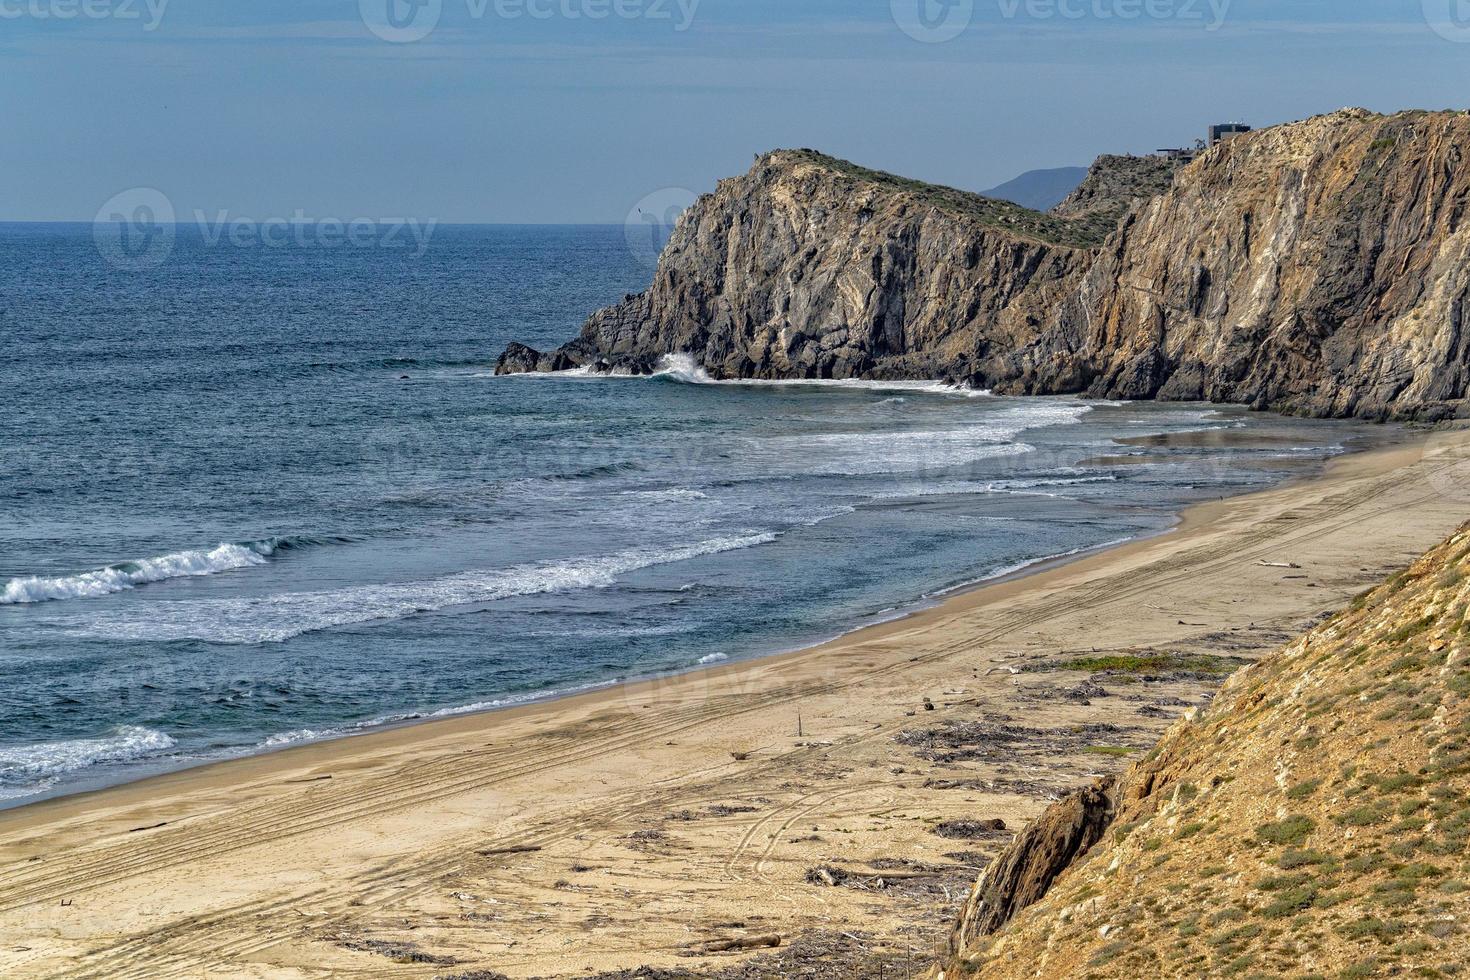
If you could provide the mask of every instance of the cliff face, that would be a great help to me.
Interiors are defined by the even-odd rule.
[[[952,956],[931,975],[939,978],[1282,976],[1445,976],[1470,960],[1470,618],[1470,534],[1464,529],[1437,550],[1285,650],[1236,674],[1209,708],[1174,725],[1147,759],[1133,766],[1104,800],[1098,787],[1057,804],[1014,842],[979,883],[955,932]],[[1111,821],[1090,851],[1074,847],[1082,821]],[[1016,867],[1045,870],[1049,887],[1037,902],[1037,876],[1015,875]],[[1083,851],[1057,878],[1055,854]]]
[[[1112,224],[1050,216],[1004,202],[866,170],[810,151],[780,151],[763,157],[746,176],[724,181],[683,216],[667,246],[650,290],[592,316],[578,340],[547,356],[517,345],[502,358],[498,371],[552,370],[591,364],[643,372],[666,353],[689,353],[716,377],[790,378],[911,377],[970,377],[991,352],[1015,350],[1036,338],[1044,319],[1092,259],[1092,251]]]
[[[1215,400],[1315,415],[1443,417],[1466,396],[1470,355],[1463,326],[1470,275],[1470,230],[1464,221],[1470,181],[1463,159],[1470,148],[1470,117],[1460,113],[1409,113],[1386,117],[1352,110],[1251,134],[1216,148],[1184,171],[1173,187],[1132,214],[1105,245],[1050,329],[989,378],[1005,390],[1031,392],[1085,391],[1105,397]]]
[[[1470,285],[1470,232],[1463,221],[1470,190],[1470,116],[1460,113],[1405,113],[1390,117],[1349,110],[1249,134],[1212,149],[1184,169],[1152,158],[1102,157],[1081,189],[1050,214],[868,170],[809,151],[781,151],[763,157],[747,175],[723,182],[681,218],[649,291],[592,316],[579,339],[550,355],[513,344],[496,369],[505,373],[591,365],[646,373],[663,354],[689,353],[716,377],[798,378],[901,377],[958,379],[1005,393],[1084,393],[1099,397],[1215,400],[1312,415],[1442,418],[1461,411],[1470,385],[1470,342],[1461,326]]]

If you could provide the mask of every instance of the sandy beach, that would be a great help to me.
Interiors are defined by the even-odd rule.
[[[1124,766],[1240,662],[1264,653],[1437,543],[1470,514],[1470,437],[1447,431],[1335,462],[1323,477],[1190,510],[1175,532],[952,597],[939,607],[799,653],[488,714],[458,717],[201,768],[0,813],[0,974],[9,977],[451,977],[491,971],[513,977],[579,977],[646,966],[734,976],[738,964],[758,956],[772,975],[898,976],[931,960],[974,876],[1021,826],[1061,792]],[[719,950],[777,940],[776,948]]]

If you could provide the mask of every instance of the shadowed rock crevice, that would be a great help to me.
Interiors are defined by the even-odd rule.
[[[1071,794],[1050,807],[1023,831],[989,868],[969,897],[951,941],[951,953],[957,953],[999,930],[1019,912],[1046,896],[1054,881],[1100,840],[1113,820],[1112,779],[1107,779]]]

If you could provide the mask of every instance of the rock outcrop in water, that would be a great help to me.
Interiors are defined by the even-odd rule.
[[[955,930],[950,957],[930,974],[941,979],[1067,977],[1106,978],[1232,976],[1444,976],[1461,973],[1470,953],[1470,617],[1470,527],[1287,648],[1235,674],[1212,704],[1176,723],[1147,758],[1130,768],[1110,795],[1089,789],[1091,806],[1080,807],[1076,797],[1057,803],[1011,845],[979,882]],[[1071,847],[1080,812],[1100,822],[1092,849]],[[1037,878],[1016,868],[1040,869],[1056,880]],[[1074,850],[1065,868],[1053,858]]]
[[[1392,116],[1346,111],[1248,134],[1212,149],[1183,169],[1153,158],[1103,157],[1073,197],[1049,214],[857,167],[811,151],[777,151],[702,199],[680,220],[649,290],[592,316],[576,341],[548,355],[515,344],[500,360],[502,374],[591,366],[647,373],[665,354],[686,353],[716,378],[944,378],[1008,393],[1085,393],[1094,397],[1205,399],[1322,416],[1443,418],[1461,410],[1470,382],[1470,342],[1462,326],[1470,280],[1470,237],[1463,224],[1470,190],[1470,118],[1462,113],[1404,113]]]

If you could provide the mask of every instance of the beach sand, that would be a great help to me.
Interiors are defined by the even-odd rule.
[[[938,607],[799,653],[489,714],[457,717],[205,767],[0,813],[0,975],[130,977],[436,977],[495,971],[512,976],[578,976],[643,965],[757,977],[731,969],[757,956],[770,976],[899,976],[933,957],[970,882],[1010,834],[961,822],[1001,819],[1014,832],[1064,790],[1123,767],[1189,706],[1203,703],[1231,661],[1264,653],[1437,543],[1470,515],[1470,437],[1455,431],[1336,461],[1325,475],[1264,493],[1193,508],[1174,532],[953,597]],[[1171,659],[1117,664],[1121,673],[1051,668],[1075,658],[1143,655]],[[780,936],[779,949],[693,955],[707,942]]]

